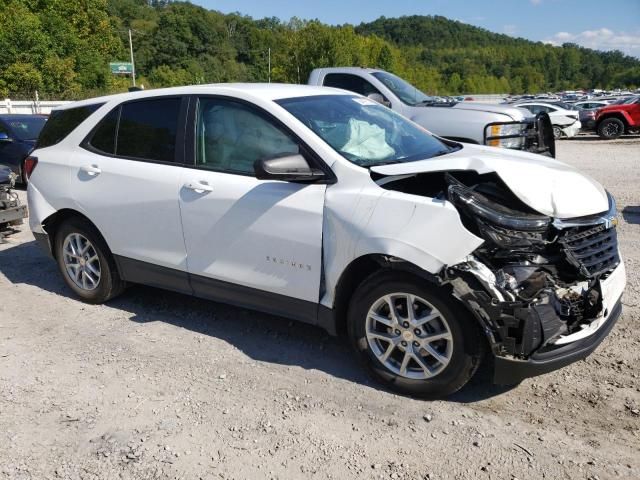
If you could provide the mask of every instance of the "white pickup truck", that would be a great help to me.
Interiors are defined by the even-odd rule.
[[[438,102],[401,78],[384,70],[355,67],[339,67],[337,68],[319,68],[312,71],[308,81],[309,85],[333,87],[351,91],[368,97],[394,110],[435,134],[442,137],[461,142],[515,149],[555,156],[555,146],[552,127],[546,115],[532,116],[528,111],[516,107],[472,102]]]

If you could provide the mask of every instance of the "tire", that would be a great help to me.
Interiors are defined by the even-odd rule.
[[[66,284],[81,299],[87,303],[96,304],[102,303],[117,296],[124,290],[125,284],[120,278],[112,254],[99,233],[89,222],[80,218],[72,218],[65,221],[57,230],[55,237],[54,253],[61,273]],[[76,255],[71,255],[71,252],[81,253],[84,249],[83,259]],[[76,271],[76,275],[71,274]],[[77,274],[80,269],[81,273]]]
[[[557,126],[555,126],[554,125],[553,130],[554,139],[558,140],[559,139],[563,137],[563,133],[561,128]]]
[[[597,130],[599,136],[604,139],[615,139],[619,137],[624,133],[625,129],[625,125],[623,121],[617,118],[606,118],[598,125]]]
[[[352,298],[348,312],[347,324],[349,337],[358,356],[375,380],[398,393],[429,399],[445,397],[459,390],[473,377],[481,362],[486,343],[477,324],[463,308],[457,304],[445,290],[431,285],[425,280],[403,272],[380,271],[370,276],[358,287]],[[388,301],[389,297],[396,307],[396,316],[400,321],[400,326],[393,322]],[[415,313],[412,321],[407,315],[407,298],[411,298]],[[433,318],[417,329],[423,329],[418,337],[415,327],[427,317]],[[424,344],[438,356],[433,355],[423,348]],[[378,339],[377,335],[393,338],[389,340]],[[429,337],[441,339],[428,342]],[[406,321],[412,322],[407,328]],[[406,356],[410,357],[405,366]],[[393,343],[394,348],[388,353]]]

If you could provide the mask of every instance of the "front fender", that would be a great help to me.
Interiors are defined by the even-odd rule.
[[[385,254],[401,258],[433,274],[438,273],[444,265],[457,264],[484,242],[466,229],[462,223],[458,212],[452,204],[446,201],[391,191],[386,191],[377,203],[375,209],[356,244],[355,257],[374,253]]]
[[[383,255],[402,259],[429,273],[436,274],[445,266],[459,263],[484,242],[465,228],[455,207],[446,201],[391,191],[385,191],[376,186],[362,189],[356,202],[353,201],[353,191],[327,191],[323,235],[323,257],[325,269],[325,288],[321,303],[329,308],[333,306],[335,291],[341,275],[355,259],[368,255]]]

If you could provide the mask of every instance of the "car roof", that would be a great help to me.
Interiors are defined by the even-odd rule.
[[[352,95],[354,93],[328,87],[291,84],[268,83],[226,83],[220,84],[196,85],[136,91],[94,98],[66,104],[55,109],[61,110],[99,103],[103,103],[115,101],[119,102],[158,96],[177,95],[216,95],[240,95],[274,101],[280,99],[310,96],[327,95]]]

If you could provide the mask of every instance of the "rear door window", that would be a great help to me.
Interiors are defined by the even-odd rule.
[[[117,156],[154,161],[175,162],[176,140],[182,99],[178,97],[173,98],[157,98],[126,103],[121,106],[115,150]]]
[[[88,105],[61,110],[54,110],[40,133],[37,144],[37,148],[45,148],[57,144],[65,138],[88,117],[104,104],[102,103]]]

